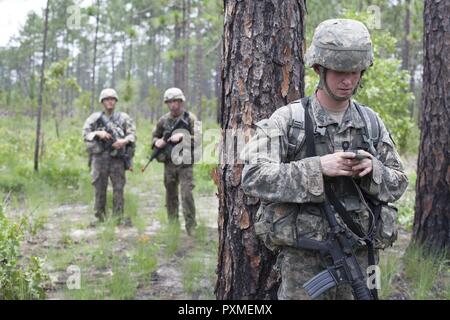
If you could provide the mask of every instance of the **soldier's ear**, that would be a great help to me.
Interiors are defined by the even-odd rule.
[[[320,75],[320,69],[319,65],[314,65],[313,68],[316,74],[319,75]]]

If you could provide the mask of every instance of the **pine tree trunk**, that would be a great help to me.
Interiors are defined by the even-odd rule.
[[[116,80],[115,75],[116,75],[115,68],[115,45],[114,41],[112,45],[111,56],[111,87],[114,88],[115,88],[116,84]]]
[[[182,25],[179,20],[180,20],[178,14],[175,15],[174,38],[175,53],[174,64],[174,75],[173,73],[174,81],[174,87],[181,88],[182,86],[182,79],[183,73],[182,69],[183,65],[182,66],[183,61],[179,53],[180,43],[181,39]],[[176,7],[177,11],[178,7]]]
[[[90,111],[91,113],[94,111],[95,91],[95,81],[96,67],[97,49],[98,33],[99,27],[100,7],[100,0],[97,0],[96,26],[94,39],[93,58],[92,70],[91,89]]]
[[[203,60],[204,54],[203,56],[202,39],[202,24],[200,20],[202,9],[200,4],[198,10],[198,17],[197,21],[195,37],[196,41],[195,56],[195,68],[196,66],[195,74],[194,93],[195,97],[194,104],[197,109],[197,113],[196,115],[199,121],[202,119],[202,84],[203,64]]]
[[[423,88],[421,118],[421,138],[418,162],[416,190],[416,202],[413,235],[413,240],[424,245],[432,251],[445,249],[450,257],[450,135],[449,127],[450,117],[450,2],[426,0],[424,6],[424,57]]]
[[[189,88],[189,54],[190,46],[189,48],[190,28],[190,0],[183,0],[183,75],[182,86],[181,88],[184,92],[185,96],[189,99],[190,95]]]
[[[222,75],[222,103],[221,126],[223,130],[222,139],[222,151],[235,138],[226,136],[225,131],[249,131],[254,123],[269,116],[278,108],[304,95],[303,81],[304,75],[303,63],[305,1],[281,0],[242,1],[226,0],[225,4]],[[245,196],[240,186],[243,165],[237,163],[238,154],[231,155],[221,151],[221,162],[217,178],[219,190],[219,236],[218,277],[215,290],[217,299],[275,299],[278,285],[276,276],[272,270],[275,258],[256,238],[253,226],[255,215],[259,205],[259,200]]]
[[[43,100],[44,86],[44,82],[45,78],[44,77],[46,58],[47,41],[48,31],[49,4],[50,0],[47,0],[47,3],[45,11],[44,37],[43,42],[43,48],[42,52],[43,52],[41,68],[40,73],[40,82],[39,86],[38,105],[37,119],[36,132],[36,136],[34,158],[34,170],[37,172],[39,169],[39,153],[40,147],[41,125],[41,119]]]

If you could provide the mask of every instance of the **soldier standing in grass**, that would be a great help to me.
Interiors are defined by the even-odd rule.
[[[177,223],[179,214],[178,186],[180,185],[181,189],[181,201],[187,234],[191,236],[196,226],[196,216],[194,199],[192,192],[194,187],[193,176],[193,159],[192,157],[186,162],[175,164],[172,157],[171,148],[165,148],[169,145],[175,145],[181,142],[188,143],[189,148],[194,145],[194,126],[196,119],[195,115],[190,112],[186,111],[184,107],[185,97],[182,91],[178,88],[168,88],[164,94],[164,101],[167,105],[170,111],[160,118],[152,134],[153,139],[152,148],[164,149],[157,158],[158,161],[164,163],[164,183],[166,190],[166,205],[169,221]],[[189,133],[190,137],[186,137],[182,132],[175,133],[169,138],[167,142],[163,139],[164,133],[167,132],[181,116],[189,125]]]
[[[133,120],[127,113],[114,111],[119,98],[115,90],[109,88],[103,90],[100,95],[99,101],[104,107],[104,112],[96,112],[89,116],[84,125],[83,130],[83,138],[87,146],[87,150],[92,161],[91,166],[92,183],[95,191],[95,203],[94,207],[95,215],[100,222],[104,221],[106,217],[105,213],[108,179],[111,179],[113,190],[113,214],[119,221],[123,218],[124,202],[124,188],[126,181],[125,170],[131,170],[131,159],[134,153],[136,138],[136,128]]]

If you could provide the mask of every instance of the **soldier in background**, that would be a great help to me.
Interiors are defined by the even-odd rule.
[[[278,291],[278,299],[310,299],[303,286],[309,279],[330,266],[330,260],[316,251],[298,247],[298,239],[303,238],[324,241],[328,231],[328,224],[324,216],[321,205],[327,197],[338,221],[351,238],[353,250],[364,275],[370,259],[374,265],[378,259],[377,250],[391,245],[396,238],[396,209],[388,203],[398,200],[407,188],[408,180],[390,134],[379,116],[370,108],[359,104],[351,99],[358,88],[363,74],[373,63],[372,43],[367,28],[360,22],[343,19],[331,19],[321,23],[315,31],[311,45],[305,56],[306,65],[313,68],[321,78],[316,91],[312,96],[291,103],[276,110],[270,118],[256,123],[257,133],[246,146],[242,154],[245,161],[242,177],[242,187],[247,194],[262,199],[254,229],[269,249],[279,252],[277,263],[281,276],[281,284]],[[353,299],[350,285],[343,284],[330,289],[321,295],[322,299]],[[343,210],[353,223],[344,223]],[[267,145],[271,145],[271,152],[267,152]]]
[[[168,88],[164,94],[164,101],[169,108],[170,112],[162,116],[159,120],[152,134],[153,139],[152,148],[165,149],[157,158],[158,162],[164,162],[164,183],[166,190],[166,205],[169,221],[177,223],[179,212],[178,186],[180,185],[181,189],[181,201],[187,234],[191,236],[196,226],[196,216],[194,199],[192,192],[194,187],[193,176],[193,159],[187,163],[175,164],[172,157],[171,148],[166,148],[168,144],[174,145],[179,143],[183,140],[189,139],[188,144],[194,146],[194,125],[197,120],[194,114],[185,110],[184,105],[185,97],[182,91],[178,88]],[[189,138],[185,138],[182,132],[175,133],[169,138],[167,142],[163,139],[164,133],[169,130],[180,116],[189,124]]]
[[[92,160],[91,170],[92,182],[95,192],[95,203],[94,207],[95,215],[100,222],[104,221],[106,217],[105,213],[108,179],[111,179],[113,190],[113,214],[120,222],[123,217],[124,203],[124,188],[126,181],[125,171],[131,169],[131,159],[134,153],[136,138],[136,130],[134,122],[127,113],[114,111],[119,98],[115,90],[109,88],[103,90],[100,95],[99,101],[104,107],[104,112],[96,112],[89,116],[84,125],[82,136],[87,146],[87,150]]]

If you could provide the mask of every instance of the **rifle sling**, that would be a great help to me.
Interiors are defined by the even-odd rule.
[[[375,265],[375,253],[372,239],[369,239],[362,231],[360,227],[356,225],[351,217],[337,198],[331,187],[331,183],[324,183],[325,187],[325,193],[331,204],[342,219],[349,229],[359,237],[363,238],[368,248],[368,265]],[[317,156],[314,140],[313,122],[309,112],[310,103],[309,99],[304,105],[305,111],[305,129],[306,157],[312,157]],[[377,289],[372,289],[371,292],[374,298],[378,300]],[[379,206],[375,210],[375,219],[379,214]]]

